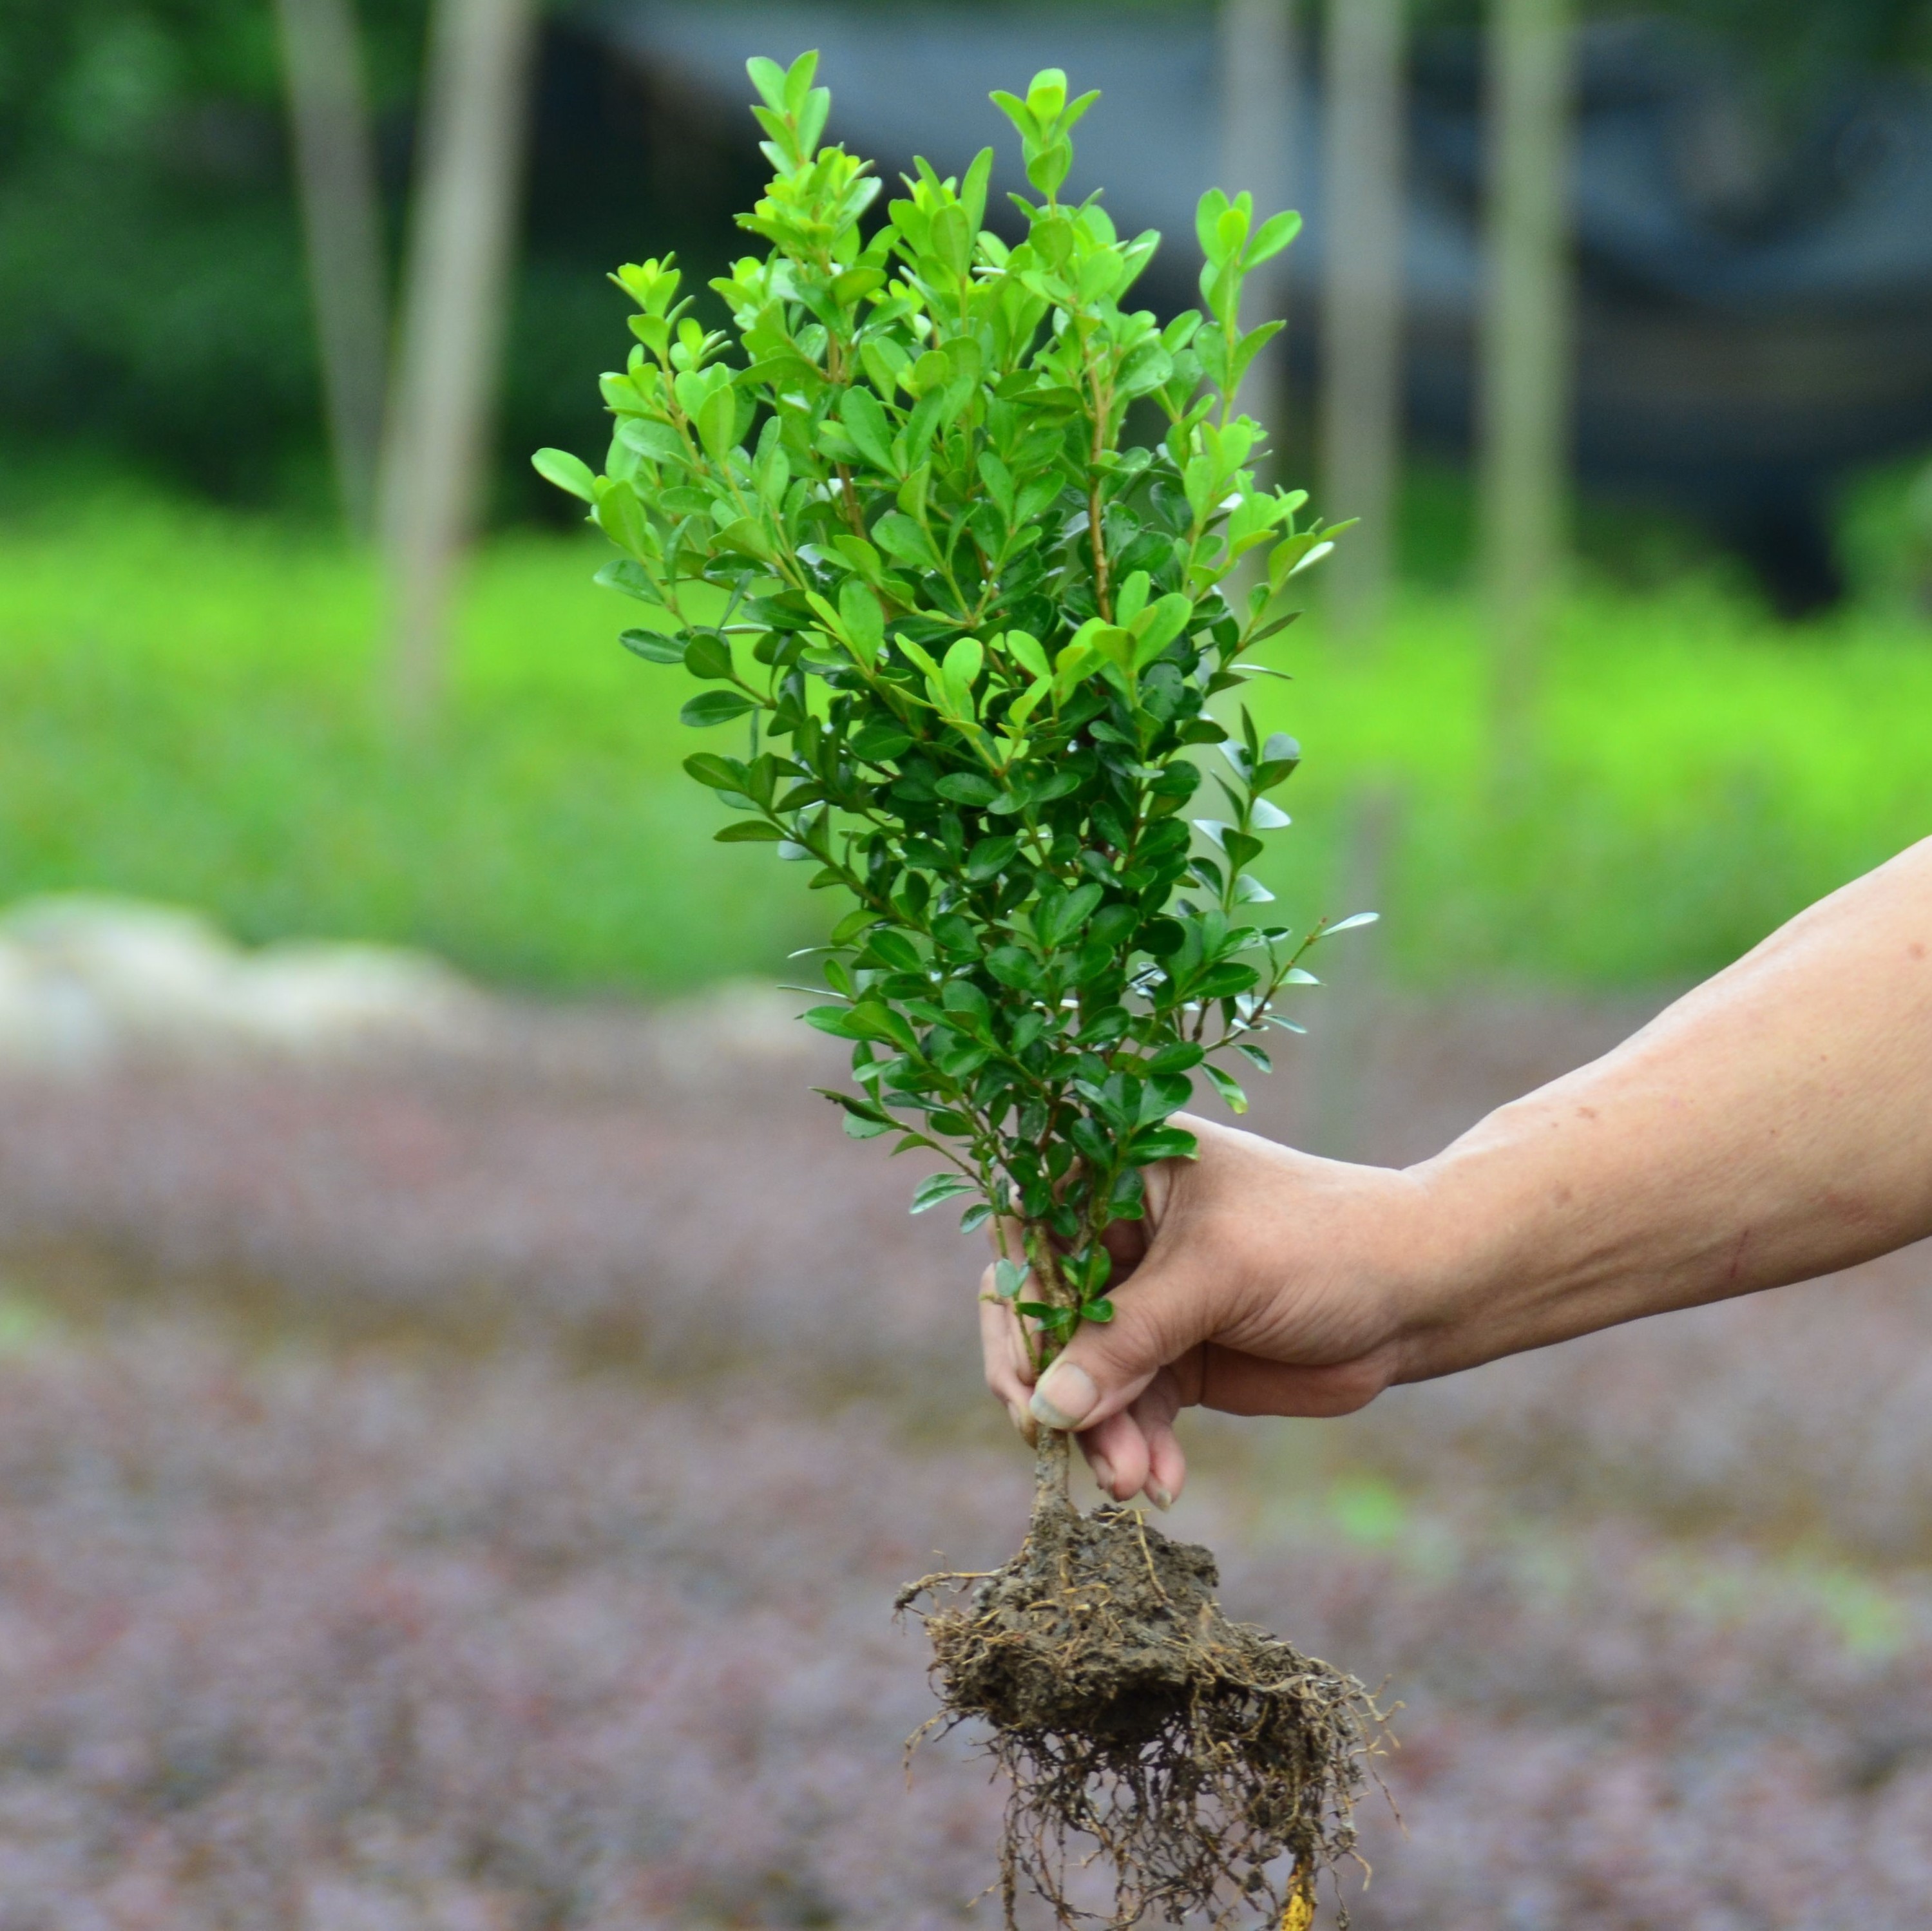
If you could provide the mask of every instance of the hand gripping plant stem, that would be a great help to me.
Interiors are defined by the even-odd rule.
[[[1314,981],[1302,961],[1337,925],[1256,923],[1271,896],[1246,868],[1287,818],[1270,799],[1300,760],[1294,740],[1216,719],[1209,702],[1262,674],[1253,649],[1291,619],[1283,595],[1336,534],[1304,514],[1306,493],[1256,487],[1262,430],[1233,404],[1243,372],[1281,325],[1240,326],[1243,278],[1290,243],[1300,220],[1212,190],[1197,214],[1204,306],[1166,324],[1126,302],[1160,238],[1120,238],[1096,197],[1064,202],[1074,127],[1094,103],[1052,69],[996,102],[1018,130],[1035,200],[1012,197],[1025,238],[1011,247],[984,226],[992,150],[944,179],[924,160],[867,231],[881,184],[859,158],[820,142],[830,102],[811,55],[748,64],[773,179],[742,226],[770,245],[711,284],[730,313],[729,333],[702,326],[670,256],[620,268],[637,345],[602,387],[616,426],[602,474],[562,451],[539,452],[539,472],[578,496],[621,553],[598,577],[644,607],[625,645],[698,679],[684,722],[742,730],[742,755],[700,751],[685,767],[735,814],[719,841],[766,843],[850,901],[818,954],[825,986],[808,1022],[852,1044],[853,1090],[830,1091],[849,1134],[938,1156],[913,1211],[962,1199],[966,1228],[992,1225],[997,1281],[1043,1369],[1084,1322],[1110,1319],[1108,1226],[1142,1216],[1147,1168],[1197,1150],[1176,1114],[1198,1072],[1238,1111],[1246,1103],[1229,1061],[1265,1069],[1282,994]],[[1002,1862],[1010,1922],[1022,1886],[1044,1895],[1063,1924],[1082,1915],[1068,1840],[1093,1840],[1114,1876],[1112,1924],[1304,1914],[1316,1870],[1353,1842],[1347,1819],[1374,1712],[1352,1681],[1219,1615],[1207,1552],[1168,1543],[1120,1509],[1082,1519],[1066,1501],[1066,1439],[1048,1435],[1027,1546],[968,1601],[928,1615],[948,1717],[982,1717],[1015,1787]],[[1215,815],[1189,817],[1212,751]],[[1130,414],[1162,430],[1151,445],[1124,441]]]

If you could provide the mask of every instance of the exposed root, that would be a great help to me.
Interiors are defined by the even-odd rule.
[[[987,1748],[1011,1781],[998,1880],[1010,1931],[1023,1889],[1044,1898],[1062,1927],[1087,1921],[1122,1928],[1147,1922],[1306,1927],[1312,1920],[1316,1877],[1353,1854],[1352,1813],[1384,1720],[1364,1686],[1258,1628],[1227,1621],[1214,1598],[1218,1571],[1207,1549],[1167,1540],[1130,1509],[1106,1506],[1086,1517],[1044,1489],[1025,1544],[1012,1561],[988,1576],[931,1576],[901,1592],[902,1609],[925,1595],[944,1728],[974,1717],[990,1726]],[[1112,1871],[1115,1898],[1105,1920],[1069,1896],[1070,1875],[1100,1859]]]

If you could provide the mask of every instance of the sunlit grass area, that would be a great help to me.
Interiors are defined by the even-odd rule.
[[[591,586],[595,544],[531,534],[499,538],[483,555],[467,596],[448,715],[432,743],[400,745],[382,724],[371,573],[322,536],[136,499],[108,498],[0,526],[0,897],[68,888],[125,892],[205,906],[243,936],[348,935],[430,946],[487,978],[532,986],[667,989],[730,973],[776,971],[787,949],[815,937],[828,909],[764,850],[713,844],[714,807],[677,769],[699,739],[676,722],[687,681],[629,657],[613,640],[635,608]],[[1932,828],[1932,630],[1904,607],[1869,605],[1798,631],[1777,627],[1744,592],[1695,575],[1644,592],[1586,581],[1569,599],[1543,682],[1541,749],[1535,774],[1504,796],[1492,779],[1481,622],[1471,598],[1448,587],[1410,592],[1378,650],[1334,649],[1314,615],[1271,646],[1271,661],[1295,680],[1257,687],[1260,721],[1300,737],[1307,761],[1283,798],[1298,820],[1266,871],[1292,922],[1372,893],[1387,916],[1388,957],[1402,977],[1426,984],[1499,975],[1604,985],[1681,978],[1719,964],[1808,901]]]

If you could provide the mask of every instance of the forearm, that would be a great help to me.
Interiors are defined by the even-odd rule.
[[[1400,1379],[1421,1378],[1655,1312],[1696,1304],[1828,1272],[1932,1233],[1932,841],[1927,841],[1812,908],[1607,1056],[1490,1116],[1436,1158],[1412,1171],[1422,1212],[1422,1246],[1436,1276],[1425,1312],[1405,1339]]]

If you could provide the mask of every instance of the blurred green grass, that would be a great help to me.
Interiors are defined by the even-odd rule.
[[[0,523],[0,898],[54,889],[112,890],[202,906],[244,938],[347,935],[430,946],[485,979],[539,989],[670,991],[730,973],[778,972],[787,949],[817,937],[830,907],[761,848],[715,845],[716,808],[677,769],[699,739],[675,721],[686,680],[628,657],[613,640],[634,609],[589,583],[601,552],[592,541],[526,533],[499,537],[483,553],[466,600],[450,709],[434,742],[411,748],[388,739],[375,701],[375,588],[367,565],[313,531],[109,494]],[[1412,588],[1379,651],[1346,654],[1324,642],[1318,615],[1283,634],[1273,660],[1296,680],[1256,691],[1261,721],[1300,737],[1308,761],[1282,797],[1299,821],[1264,868],[1290,921],[1357,909],[1344,895],[1372,889],[1386,915],[1386,957],[1400,979],[1428,985],[1482,976],[1604,987],[1681,979],[1722,964],[1808,901],[1932,829],[1932,631],[1900,601],[1876,599],[1802,632],[1780,629],[1721,577],[1694,574],[1642,590],[1589,581],[1568,599],[1546,674],[1540,767],[1504,811],[1487,777],[1480,623],[1470,598],[1450,586]],[[1365,864],[1352,832],[1371,794],[1394,800],[1386,865]]]

